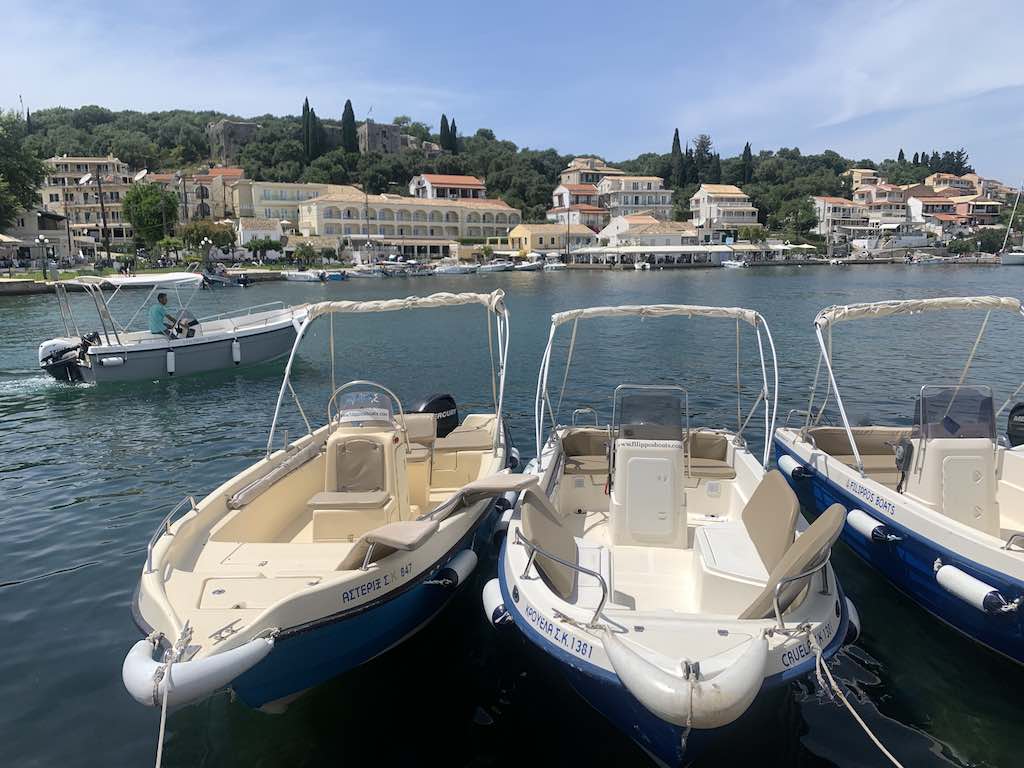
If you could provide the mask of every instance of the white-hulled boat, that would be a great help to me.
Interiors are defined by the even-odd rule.
[[[281,273],[286,281],[299,282],[323,282],[325,279],[325,272],[316,270],[283,270]]]
[[[501,415],[509,336],[508,315],[501,290],[490,294],[446,293],[392,300],[325,302],[311,305],[289,358],[263,460],[230,478],[198,503],[188,497],[165,517],[150,540],[132,613],[146,638],[133,645],[123,664],[123,682],[136,701],[152,706],[189,704],[227,686],[251,707],[282,701],[385,652],[418,630],[446,605],[476,565],[477,552],[492,545],[491,528],[505,493],[515,493],[519,477],[503,473],[516,462]],[[332,387],[324,426],[311,427],[290,382],[300,341],[318,317],[333,316],[467,305],[481,305],[488,314],[487,333],[498,354],[492,358],[494,411],[469,414],[459,425],[457,406],[450,395],[434,396],[415,412],[407,412],[397,396],[383,385],[358,380],[333,388],[334,351],[331,344]],[[295,401],[309,432],[280,450],[272,450],[283,402],[289,394]]]
[[[367,278],[376,279],[387,278],[391,276],[382,264],[374,264],[370,265],[364,264],[360,264],[346,270],[347,276],[354,279]]]
[[[535,406],[537,456],[523,473],[535,482],[524,489],[514,509],[500,554],[498,578],[484,588],[485,614],[497,625],[513,622],[526,638],[554,660],[582,697],[662,764],[675,765],[694,759],[722,727],[739,719],[757,697],[813,670],[817,648],[829,659],[847,637],[849,608],[829,563],[830,547],[841,529],[844,511],[837,506],[808,528],[799,518],[799,502],[778,471],[766,472],[777,401],[777,368],[771,335],[761,314],[747,309],[672,305],[587,308],[555,314],[540,370]],[[679,385],[620,385],[613,390],[611,424],[598,427],[594,408],[577,408],[570,426],[554,425],[548,379],[557,330],[566,324],[573,328],[565,370],[568,375],[580,323],[595,318],[721,317],[737,325],[737,371],[740,325],[752,326],[760,354],[760,394],[737,432],[689,424],[689,393]],[[741,432],[761,403],[764,407],[765,450],[759,458],[748,450]],[[595,426],[576,426],[576,415],[592,413]]]
[[[639,261],[634,263],[634,270],[639,271],[649,271],[651,268],[651,263],[644,261]]]
[[[542,271],[544,268],[544,262],[541,260],[535,260],[531,261],[525,261],[515,264],[513,268],[514,271],[523,272]]]
[[[514,268],[513,264],[509,261],[502,259],[497,259],[480,265],[478,269],[478,273],[487,273],[512,271]]]
[[[732,260],[723,260],[721,264],[723,268],[731,269],[742,268],[746,268],[748,265],[746,261],[741,259],[736,259]]]
[[[1004,266],[1024,266],[1024,251],[1011,251],[1009,252],[1004,252],[1000,254],[1000,264]]]
[[[155,380],[190,375],[272,360],[287,354],[306,315],[307,305],[287,306],[278,301],[196,319],[187,307],[203,284],[203,275],[189,272],[135,276],[81,277],[57,283],[55,289],[59,312],[66,335],[42,342],[38,350],[39,367],[60,381],[102,383]],[[161,289],[176,300],[176,306],[168,304],[168,313],[175,321],[167,322],[164,334],[153,334],[148,328],[132,330],[145,322],[145,313]],[[119,308],[118,299],[123,289],[150,289],[126,322],[115,318],[110,310]],[[96,312],[96,324],[90,327],[81,322],[67,289],[84,291],[88,307]]]
[[[567,265],[562,262],[556,257],[545,260],[543,271],[547,272],[562,271],[567,270]]]
[[[842,537],[854,552],[918,605],[979,643],[1021,664],[1024,658],[1024,510],[1024,404],[1019,404],[1008,413],[1007,440],[997,438],[997,418],[1024,388],[1024,383],[996,411],[989,386],[964,384],[992,312],[1023,313],[1020,300],[1013,298],[985,296],[903,300],[830,307],[819,312],[814,322],[821,353],[804,426],[779,428],[775,436],[777,462],[812,515],[836,501],[849,509]],[[985,312],[980,331],[957,382],[922,385],[907,414],[910,426],[851,426],[833,370],[832,326],[850,320],[964,311]],[[821,424],[828,401],[834,401],[841,427]],[[823,401],[815,407],[817,384],[827,387]]]
[[[441,260],[439,264],[434,269],[434,275],[450,275],[475,274],[479,267],[475,264],[464,263],[453,257],[448,257]]]

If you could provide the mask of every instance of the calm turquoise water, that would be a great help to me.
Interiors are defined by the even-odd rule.
[[[61,332],[53,297],[0,298],[0,632],[0,742],[7,765],[145,765],[153,760],[158,714],[135,704],[122,689],[119,670],[126,649],[139,637],[128,610],[149,536],[165,512],[186,493],[203,494],[262,455],[282,370],[278,364],[195,379],[103,390],[62,386],[36,373],[37,342]],[[514,765],[531,758],[554,764],[645,765],[645,757],[566,688],[555,670],[512,632],[497,633],[485,624],[477,594],[494,563],[484,563],[472,584],[439,620],[403,646],[350,675],[321,686],[275,717],[248,710],[224,694],[169,716],[165,766],[380,764]],[[1024,296],[1024,268],[891,267],[686,272],[509,274],[314,285],[284,283],[202,293],[193,305],[199,315],[279,299],[292,303],[328,298],[378,298],[448,290],[507,290],[513,330],[507,404],[514,439],[526,457],[533,454],[533,402],[537,369],[552,312],[583,305],[672,302],[748,306],[766,314],[778,345],[782,391],[780,413],[804,406],[817,355],[810,322],[818,309],[829,304],[890,298],[985,293]],[[861,611],[865,634],[839,663],[837,673],[853,687],[859,711],[906,765],[1018,765],[1023,675],[924,615],[842,550],[834,555],[841,579]],[[678,381],[689,389],[692,419],[735,425],[734,325],[721,321],[674,321],[601,322],[582,328],[562,412],[586,403],[608,416],[612,389],[620,382]],[[452,391],[461,405],[489,401],[490,389],[481,307],[393,314],[335,321],[338,378],[373,378],[394,387],[405,403],[433,391]],[[972,314],[856,324],[836,331],[837,374],[850,411],[857,420],[907,420],[917,386],[956,378],[982,317]],[[703,764],[874,766],[884,762],[843,709],[825,700],[809,680],[761,706],[745,728]],[[1019,331],[1010,317],[993,317],[974,368],[1004,399],[1023,377]],[[329,380],[326,325],[306,345],[295,376],[310,417],[322,420]],[[290,410],[285,419],[295,436],[301,420]],[[744,378],[749,404],[752,368]]]

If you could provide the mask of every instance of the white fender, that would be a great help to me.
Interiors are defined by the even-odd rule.
[[[791,478],[793,477],[793,471],[800,466],[800,463],[787,454],[780,457],[777,462],[779,468],[783,473]]]
[[[868,540],[875,540],[875,530],[883,528],[883,524],[872,516],[858,509],[851,509],[847,515],[846,522],[855,531]]]
[[[175,372],[175,352],[172,350],[168,350],[166,353],[166,370],[169,375],[173,375]]]
[[[844,645],[854,643],[859,637],[861,633],[861,622],[858,610],[849,597],[845,597],[845,601],[848,615],[848,629],[846,638],[843,641]]]
[[[231,349],[232,359],[235,365],[240,364],[241,360],[241,351],[240,342],[236,339],[232,340]]]
[[[765,636],[753,638],[747,650],[729,667],[713,677],[692,682],[680,676],[669,673],[654,665],[631,650],[605,627],[603,642],[605,650],[616,673],[626,688],[649,710],[661,719],[679,726],[686,726],[689,718],[692,727],[704,729],[721,727],[736,720],[747,710],[758,694],[764,679],[764,672],[768,655],[768,643]]]
[[[124,357],[105,357],[100,359],[100,365],[103,367],[116,367],[124,365]]]
[[[455,587],[464,582],[471,574],[477,565],[478,559],[476,553],[471,549],[465,549],[456,554],[438,573],[437,579],[450,581],[449,586]]]
[[[499,582],[497,578],[493,578],[485,584],[482,593],[482,601],[485,615],[488,621],[495,626],[503,624],[510,620],[511,616],[505,608]]]
[[[270,638],[255,638],[247,643],[234,649],[197,660],[178,662],[171,665],[170,674],[171,683],[168,695],[168,707],[180,706],[203,698],[226,686],[233,680],[262,660],[273,649],[274,641]],[[167,685],[168,674],[164,674],[158,686],[154,686],[154,677],[163,663],[153,658],[154,644],[145,638],[134,644],[127,654],[122,667],[122,677],[125,687],[135,700],[147,706],[161,706]]]
[[[994,587],[982,581],[951,565],[941,564],[937,560],[936,577],[939,584],[947,591],[979,610],[987,613],[996,614],[1016,609],[1017,602],[1008,603],[1001,593]]]

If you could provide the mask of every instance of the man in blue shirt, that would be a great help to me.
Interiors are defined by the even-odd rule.
[[[167,327],[166,318],[172,323],[176,322],[175,317],[168,314],[166,308],[167,300],[167,294],[163,292],[157,294],[158,303],[152,306],[149,312],[149,329],[151,333],[158,335],[167,335]]]

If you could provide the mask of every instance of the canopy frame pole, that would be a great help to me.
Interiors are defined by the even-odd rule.
[[[740,358],[740,346],[741,342],[740,325],[739,318],[735,322],[736,328],[736,396],[737,418],[737,434],[742,431],[743,425],[741,421],[741,381]]]
[[[986,314],[981,325],[979,332],[973,344],[966,361],[953,394],[948,405],[943,418],[948,416],[955,401],[955,399],[965,381],[979,345],[985,332],[991,313],[990,309]]]
[[[565,392],[567,381],[573,358],[578,326],[578,317],[573,322],[571,338],[563,378],[561,383],[558,401],[553,418],[557,421],[560,411]]]
[[[552,352],[553,340],[558,327],[553,323],[549,332],[549,336],[538,374],[538,385],[535,400],[535,433],[536,453],[538,460],[538,465],[541,469],[540,460],[543,446],[544,428],[544,410],[548,368]]]
[[[334,325],[334,314],[331,313],[330,318],[329,335],[331,367],[331,387],[333,392],[337,389],[336,384],[336,359],[335,348]]]
[[[819,324],[815,323],[815,332],[820,347],[825,358],[825,363],[830,383],[835,392],[836,401],[842,422],[847,434],[855,461],[856,468],[860,474],[864,476],[863,462],[858,449],[841,396],[839,392],[831,362],[826,349],[826,344]]]
[[[299,344],[311,323],[311,319],[307,316],[298,331],[285,368],[284,377],[276,402],[272,423],[267,442],[266,457],[269,458],[273,452],[273,440],[276,429],[285,392],[290,388],[290,376]]]

